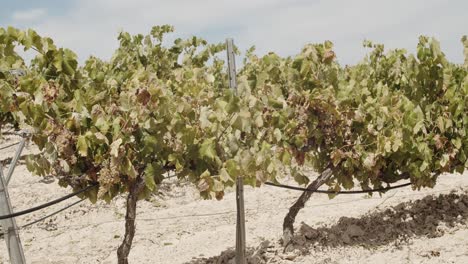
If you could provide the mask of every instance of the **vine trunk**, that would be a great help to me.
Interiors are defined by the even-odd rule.
[[[140,176],[139,176],[130,188],[127,198],[126,208],[125,227],[125,233],[124,238],[122,242],[117,251],[118,264],[128,264],[128,257],[131,249],[132,243],[135,234],[136,226],[135,228],[136,210],[137,202],[138,198],[138,194],[143,186],[143,182]]]
[[[285,217],[283,223],[283,245],[285,248],[291,243],[294,233],[294,225],[296,217],[300,210],[304,208],[305,204],[310,198],[313,192],[311,191],[315,191],[321,186],[329,180],[332,175],[332,171],[329,167],[321,173],[318,178],[308,185],[306,189],[310,191],[304,191],[302,194],[290,208],[289,211]]]

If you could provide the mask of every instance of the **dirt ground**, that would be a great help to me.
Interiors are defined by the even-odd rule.
[[[256,189],[245,187],[246,228],[249,263],[468,263],[468,172],[463,175],[443,175],[434,189],[416,191],[406,188],[388,191],[385,195],[340,195],[330,201],[326,195],[314,194],[306,207],[298,215],[294,243],[285,249],[278,244],[282,231],[282,221],[289,207],[301,193],[268,186]],[[228,192],[222,201],[200,199],[195,188],[188,184],[168,180],[150,200],[139,202],[138,208],[137,231],[130,257],[130,263],[234,263],[232,250],[235,244],[236,208],[234,192]],[[20,234],[27,262],[37,264],[58,263],[116,263],[116,250],[120,243],[124,232],[125,198],[120,196],[109,204],[99,202],[95,204],[85,201],[40,223],[21,229]],[[16,169],[9,186],[10,197],[15,211],[26,209],[60,197],[71,191],[60,187],[54,179],[32,176],[22,162]],[[47,214],[51,213],[79,199],[73,198],[65,202],[15,219],[19,227]],[[0,263],[8,263],[8,255],[3,238],[0,238]],[[13,156],[15,147],[0,151],[0,161]],[[19,140],[15,136],[0,141],[0,147]],[[33,146],[27,146],[25,154],[35,150]],[[287,178],[283,181],[295,184]]]

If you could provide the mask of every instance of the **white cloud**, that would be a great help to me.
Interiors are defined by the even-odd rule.
[[[65,13],[55,16],[49,15],[33,23],[19,23],[23,27],[31,27],[36,29],[42,34],[51,36],[61,45],[76,51],[82,61],[91,54],[108,59],[117,45],[116,37],[120,29],[134,33],[148,33],[152,25],[171,24],[176,27],[176,36],[181,37],[195,35],[207,38],[211,41],[222,41],[227,37],[234,37],[237,45],[244,49],[255,44],[259,52],[264,53],[271,50],[284,55],[291,55],[299,52],[303,45],[310,42],[321,42],[328,39],[334,42],[339,60],[343,63],[354,63],[363,57],[365,51],[361,46],[363,40],[368,39],[383,43],[392,48],[406,48],[413,52],[419,35],[424,34],[437,37],[441,41],[443,49],[451,60],[462,62],[463,58],[460,39],[463,34],[467,34],[468,22],[465,12],[468,8],[468,2],[464,0],[445,1],[441,0],[379,0],[328,0],[324,1],[318,0],[239,0],[235,1],[221,0],[174,0],[170,1],[154,0],[83,0],[75,2]]]
[[[47,14],[47,10],[43,8],[35,8],[37,9],[33,9],[27,10],[17,11],[12,14],[12,20],[17,21],[24,22],[37,20],[43,17]]]

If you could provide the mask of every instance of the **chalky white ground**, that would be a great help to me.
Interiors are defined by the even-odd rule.
[[[254,263],[468,263],[468,172],[463,175],[442,175],[435,188],[413,191],[409,188],[390,191],[383,195],[341,195],[331,200],[325,195],[315,194],[299,214],[296,227],[302,229],[295,241],[295,245],[285,252],[278,242],[281,236],[283,219],[289,207],[301,193],[265,186],[255,189],[246,186],[245,195],[247,245],[256,252],[250,260]],[[231,190],[222,201],[199,199],[197,190],[189,184],[178,184],[169,180],[149,201],[140,201],[138,207],[137,231],[130,256],[130,263],[222,263],[221,258],[232,264],[232,248],[235,244],[235,197]],[[116,263],[116,250],[120,243],[124,232],[125,199],[122,195],[109,204],[102,202],[95,204],[86,201],[45,221],[29,227],[20,232],[27,262],[36,264],[55,263]],[[70,189],[59,187],[56,181],[31,175],[24,165],[17,166],[9,187],[13,208],[17,211],[55,199],[69,193]],[[79,199],[74,198],[68,201],[17,219],[19,227]],[[3,237],[0,241],[0,263],[8,263],[8,256]],[[0,160],[13,156],[14,147],[0,151]],[[0,146],[16,141],[16,137],[0,141]],[[24,153],[34,152],[34,146],[29,146]],[[294,183],[286,178],[285,182]]]

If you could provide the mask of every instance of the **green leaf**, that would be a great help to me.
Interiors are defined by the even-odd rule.
[[[108,131],[110,127],[110,125],[103,117],[99,117],[96,121],[95,126],[104,134],[106,134]]]
[[[239,166],[238,166],[236,161],[232,159],[225,161],[225,166],[227,171],[229,175],[235,178],[239,177],[241,173]]]
[[[289,151],[285,149],[286,150],[282,151],[281,160],[282,161],[284,165],[289,165],[287,166],[291,165],[291,161],[292,159],[291,155]]]
[[[296,172],[291,176],[293,176],[295,181],[300,185],[307,185],[309,182],[310,181],[309,178],[302,173],[298,171],[294,170]]]
[[[413,129],[413,134],[417,134],[421,129],[422,128],[424,127],[424,120],[421,120],[417,122]]]
[[[403,144],[402,140],[401,138],[397,136],[394,140],[392,146],[392,151],[394,152],[398,151],[398,150]]]
[[[443,133],[445,132],[444,121],[442,117],[438,117],[437,120],[437,125],[441,132]]]
[[[95,204],[97,202],[98,196],[98,188],[92,188],[90,189],[85,192],[85,196],[89,199],[92,204]]]
[[[123,173],[127,175],[131,178],[133,179],[136,178],[137,174],[137,172],[134,167],[131,161],[126,157],[124,157],[122,161],[121,166],[120,166]]]
[[[248,133],[251,131],[251,116],[250,112],[245,110],[241,110],[233,124],[232,127]]]
[[[28,170],[28,171],[33,172],[35,171],[35,162],[33,156],[33,155],[29,154],[31,155],[27,155],[25,159],[26,166]]]
[[[451,140],[452,144],[458,149],[461,149],[462,143],[460,138],[455,138]]]
[[[80,135],[77,140],[77,147],[76,145],[79,155],[80,153],[80,156],[86,157],[88,153],[88,147],[86,137],[84,135]]]
[[[150,163],[152,164],[148,164],[144,172],[144,179],[146,187],[151,191],[154,191],[156,187],[156,183],[155,179],[162,177],[162,172],[159,166],[155,163]]]
[[[199,153],[202,158],[206,158],[210,160],[214,160],[217,155],[215,148],[215,145],[214,138],[212,138],[204,140],[200,147]]]

